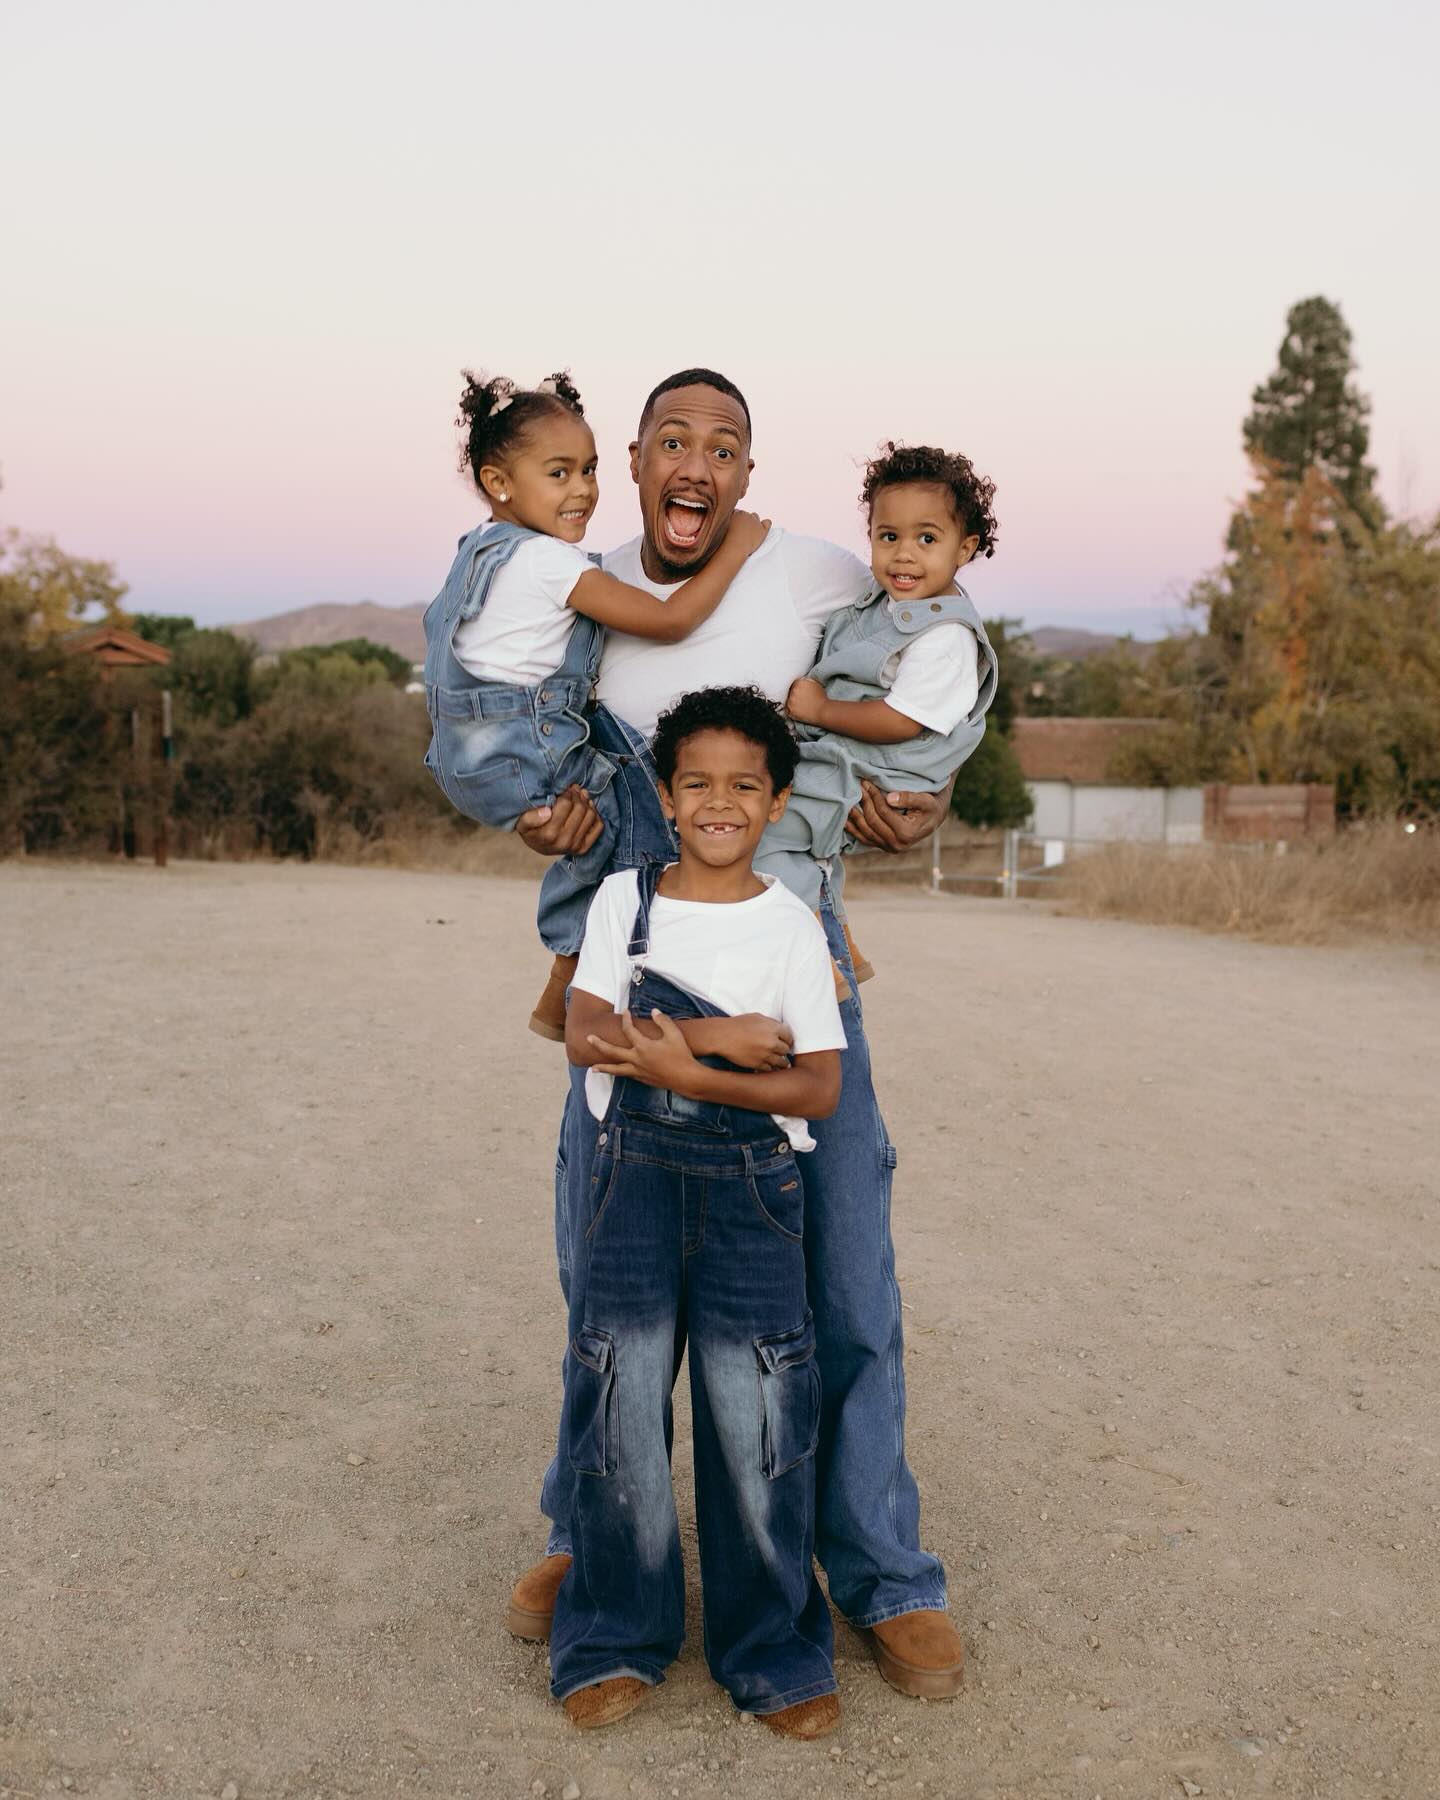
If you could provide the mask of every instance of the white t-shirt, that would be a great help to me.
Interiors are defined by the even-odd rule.
[[[979,694],[978,640],[972,628],[958,621],[947,621],[927,628],[887,661],[884,672],[892,684],[886,699],[897,711],[945,737],[972,711]],[[886,602],[893,613],[898,603],[890,598]]]
[[[495,576],[480,614],[456,628],[452,645],[457,660],[469,673],[481,679],[531,687],[542,682],[560,667],[576,617],[567,602],[580,576],[596,567],[579,546],[547,535],[525,540]]]
[[[854,555],[824,540],[800,537],[773,526],[765,542],[747,559],[716,610],[683,641],[668,644],[607,632],[600,667],[597,697],[647,738],[653,735],[658,716],[686,692],[714,685],[755,684],[776,703],[783,703],[793,680],[812,666],[819,634],[831,612],[860,598],[873,583],[869,568]],[[641,564],[642,538],[635,538],[604,557],[605,571],[663,599],[679,584],[651,582]]]
[[[673,900],[657,895],[651,906],[647,968],[733,1015],[756,1012],[781,1021],[793,1032],[795,1054],[844,1049],[846,1042],[835,995],[833,968],[822,928],[804,904],[774,878],[763,877],[766,891],[748,900],[729,904]],[[638,901],[638,876],[634,870],[610,875],[600,886],[591,906],[573,985],[621,1012],[629,1005],[632,967],[628,952]],[[605,1116],[614,1079],[589,1068],[585,1082],[588,1107],[596,1118]],[[774,1115],[796,1152],[813,1149],[814,1143],[804,1120]]]

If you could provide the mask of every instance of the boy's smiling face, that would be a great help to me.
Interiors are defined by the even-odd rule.
[[[717,870],[749,865],[766,826],[784,812],[789,790],[776,792],[763,745],[733,730],[707,729],[694,732],[680,743],[673,778],[669,784],[660,783],[660,798],[666,816],[674,821],[684,856]]]
[[[978,535],[967,533],[964,522],[957,518],[954,493],[945,485],[928,482],[907,482],[881,487],[874,495],[871,509],[870,532],[873,576],[893,599],[932,598],[952,587],[957,570],[973,557],[979,543]]]

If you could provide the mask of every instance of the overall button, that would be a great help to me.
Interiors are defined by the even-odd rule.
[[[901,611],[900,616],[901,620],[909,622],[913,616],[911,611],[907,609]]]
[[[599,1136],[597,1140],[598,1145],[603,1147],[608,1141],[608,1133],[602,1132]]]
[[[545,722],[540,727],[542,735],[548,735],[552,734],[553,727],[549,722]]]
[[[943,610],[941,602],[933,601],[930,604],[930,611],[939,613]]]
[[[546,690],[542,690],[539,695],[539,699],[541,703],[548,703],[551,697],[550,693]]]

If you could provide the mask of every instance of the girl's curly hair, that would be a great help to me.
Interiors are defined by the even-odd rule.
[[[461,395],[456,425],[464,434],[459,460],[460,472],[469,471],[478,489],[481,467],[492,463],[516,446],[543,413],[563,410],[583,418],[585,409],[567,370],[550,375],[537,389],[522,389],[506,376],[487,376],[462,370],[466,385]]]
[[[975,557],[993,557],[999,526],[992,509],[995,483],[978,472],[966,456],[929,446],[906,446],[887,440],[877,456],[867,461],[860,499],[861,508],[870,516],[876,494],[884,488],[911,483],[935,484],[950,489],[956,512],[966,535],[975,534],[979,539]]]

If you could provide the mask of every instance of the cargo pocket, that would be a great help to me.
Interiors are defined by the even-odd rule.
[[[586,1327],[571,1342],[569,1458],[574,1472],[603,1476],[615,1475],[618,1465],[618,1425],[613,1342],[609,1334]]]
[[[815,1357],[815,1334],[812,1314],[807,1313],[802,1325],[790,1331],[756,1340],[763,1405],[761,1468],[766,1478],[774,1480],[816,1453],[820,1418],[820,1379]]]

